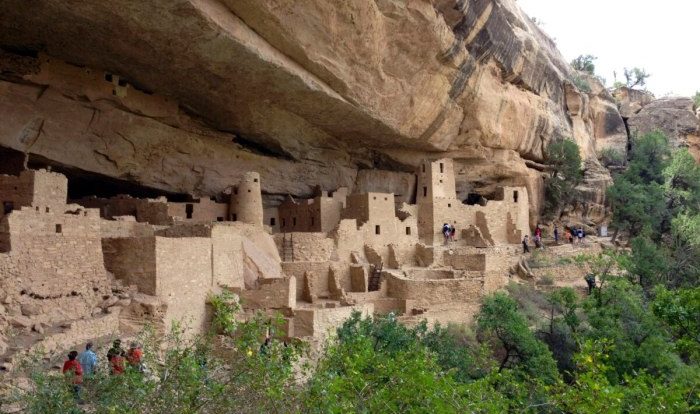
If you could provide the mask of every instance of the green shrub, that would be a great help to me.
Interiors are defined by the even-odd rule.
[[[696,108],[700,108],[700,91],[697,91],[693,97],[693,100]]]
[[[600,156],[601,163],[606,167],[617,166],[623,166],[625,159],[623,153],[618,150],[611,148],[606,148],[601,151]]]
[[[572,83],[582,92],[586,93],[590,93],[592,90],[590,85],[588,81],[583,77],[577,74],[576,74],[571,77],[571,79]]]
[[[547,273],[541,277],[538,283],[539,285],[546,286],[553,286],[555,282],[554,278],[551,274]]]

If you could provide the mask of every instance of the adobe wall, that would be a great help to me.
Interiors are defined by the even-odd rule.
[[[155,237],[154,235],[143,237],[117,238],[106,238],[102,239],[102,244],[104,255],[104,262],[106,269],[110,272],[118,279],[123,280],[126,285],[136,285],[140,293],[151,295],[157,295],[156,283]]]
[[[67,195],[67,181],[66,177],[60,174],[49,172],[45,170],[27,170],[20,172],[19,176],[9,175],[0,175],[0,219],[4,214],[5,210],[10,208],[18,210],[22,207],[32,206],[40,208],[45,212],[47,208],[52,212],[63,213],[62,208],[66,205]]]
[[[207,238],[177,238],[155,237],[156,295],[168,305],[165,318],[166,327],[170,326],[172,322],[180,322],[198,332],[203,332],[206,328],[206,302],[208,295],[213,291],[211,267],[211,241]]]
[[[166,197],[160,197],[156,199],[144,199],[136,198],[126,195],[120,195],[110,198],[87,197],[73,201],[88,208],[98,208],[102,217],[108,219],[112,219],[123,216],[134,216],[136,221],[156,225],[170,225],[173,221],[168,212],[168,205]]]
[[[206,197],[194,202],[179,203],[167,202],[167,215],[176,221],[191,222],[205,222],[224,221],[228,220],[229,210],[229,204],[219,203]]]
[[[297,300],[303,300],[303,292],[306,281],[306,276],[309,275],[312,277],[311,281],[312,289],[311,293],[319,297],[328,296],[329,292],[329,285],[328,281],[330,272],[331,262],[282,262],[282,271],[288,276],[294,276],[296,279],[296,296]]]
[[[302,200],[297,202],[290,199],[285,200],[278,208],[279,224],[279,231],[284,232],[329,232],[336,228],[340,219],[342,207],[341,197],[335,198],[324,196],[319,196],[312,199]]]
[[[29,207],[25,207],[1,219],[0,230],[10,242],[10,251],[6,258],[11,261],[18,278],[18,283],[11,285],[7,293],[17,305],[22,307],[22,313],[39,321],[49,323],[90,315],[94,307],[102,300],[101,296],[110,293],[110,288],[102,258],[102,252],[98,212],[94,210],[79,211],[79,214],[55,214]]]
[[[409,300],[419,306],[429,306],[435,304],[455,302],[453,303],[464,303],[481,300],[482,294],[482,281],[478,279],[449,279],[427,280],[415,280],[409,279],[395,272],[383,272],[382,275],[387,284],[387,292],[389,297],[405,300]]]
[[[296,305],[297,290],[296,283],[296,279],[293,275],[289,277],[277,279],[268,279],[255,290],[245,290],[239,291],[239,295],[243,309],[294,309]]]
[[[293,233],[280,233],[273,236],[278,250],[282,256],[283,250],[284,239],[292,240],[294,256],[294,261],[310,262],[327,261],[331,260],[335,253],[335,243],[333,239],[327,237],[325,233],[301,232],[295,232]]]
[[[374,307],[372,303],[365,303],[352,306],[348,306],[332,308],[313,308],[299,309],[295,310],[294,323],[294,334],[298,337],[312,337],[322,339],[335,334],[335,330],[343,324],[345,320],[349,318],[354,311],[359,311],[364,317],[374,314]]]
[[[269,208],[265,208],[263,211],[263,221],[264,225],[269,227],[272,233],[276,233],[280,232],[280,223],[279,212],[277,207],[273,207]]]

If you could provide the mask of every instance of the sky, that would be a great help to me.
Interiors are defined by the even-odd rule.
[[[617,79],[624,82],[623,68],[639,67],[645,69],[650,75],[646,87],[658,97],[669,95],[691,96],[700,89],[700,6],[700,0],[517,0],[521,8],[530,16],[541,22],[541,28],[556,41],[558,48],[568,61],[582,54],[596,55],[596,74],[606,79],[609,87],[614,81],[613,71],[617,71]]]

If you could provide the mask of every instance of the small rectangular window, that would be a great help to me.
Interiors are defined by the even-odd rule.
[[[518,201],[518,191],[514,191],[513,194],[513,202],[517,203]]]
[[[193,204],[186,204],[186,211],[185,209],[187,219],[192,219],[193,211]]]
[[[426,171],[425,164],[423,164],[422,167],[422,172],[425,173]]]
[[[237,214],[233,213],[235,214],[232,214],[231,219],[233,221],[237,221]]]
[[[448,208],[451,208],[451,204],[449,202],[448,204]]]
[[[219,222],[223,222],[224,221],[224,217],[217,217],[217,221]]]
[[[257,177],[256,179],[255,177],[253,181],[257,183],[258,181]]]
[[[55,232],[58,233],[62,233],[62,225],[60,224],[56,224],[55,227]]]
[[[406,227],[406,235],[411,235],[411,227]]]
[[[273,216],[273,218],[270,218],[270,224],[271,226],[275,226],[276,224],[276,220]]]
[[[286,225],[286,219],[283,218],[281,223],[281,227],[283,227],[283,229]]]
[[[444,173],[444,164],[442,163],[438,164],[440,165],[440,173]]]
[[[293,217],[292,222],[293,220],[292,225],[293,227],[296,226],[297,222],[296,217]]]
[[[315,218],[313,217],[311,217],[311,226],[314,226],[315,222]]]
[[[380,234],[380,225],[376,225],[375,228],[375,234],[378,235]]]
[[[427,195],[427,187],[423,187],[423,196],[426,197]]]

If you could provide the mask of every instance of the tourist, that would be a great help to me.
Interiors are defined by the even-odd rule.
[[[553,232],[554,240],[555,244],[559,244],[559,230],[557,225],[555,225],[554,228]]]
[[[445,242],[445,246],[446,245],[449,243],[450,231],[450,226],[448,223],[444,223],[442,229],[443,234]]]
[[[567,227],[566,234],[567,239],[570,244],[573,244],[574,240],[573,231],[571,227]]]
[[[453,243],[455,241],[456,227],[455,229],[454,225],[450,225],[450,239]]]
[[[141,348],[137,342],[132,342],[128,351],[127,350],[126,358],[130,367],[135,369],[139,371],[139,372],[143,372],[142,360],[143,356],[143,352]]]
[[[121,346],[121,340],[116,339],[107,354],[107,358],[110,366],[110,373],[113,375],[119,375],[124,373],[124,361],[125,353]]]
[[[581,228],[583,227],[579,227],[576,232],[576,234],[578,241],[579,244],[582,243],[583,239],[585,236],[584,230]]]
[[[538,249],[542,249],[543,247],[542,241],[541,239],[541,235],[537,235],[537,233],[534,237],[534,239],[535,247]]]
[[[68,355],[68,360],[63,363],[62,373],[71,381],[74,395],[78,403],[82,403],[80,394],[81,390],[81,386],[83,381],[83,371],[80,363],[76,359],[78,355],[78,351],[71,351]]]
[[[529,253],[530,251],[528,244],[529,235],[525,235],[522,241],[523,251],[523,253]]]
[[[585,281],[587,282],[588,288],[588,294],[591,295],[593,290],[596,286],[595,275],[591,274],[587,274],[585,277]]]
[[[93,350],[93,342],[88,342],[85,347],[85,351],[84,351],[78,356],[78,360],[82,368],[84,376],[88,378],[93,375],[96,371],[97,367],[97,356]]]
[[[541,238],[542,234],[542,230],[539,224],[536,227],[534,235],[535,235],[535,239],[540,238]]]

